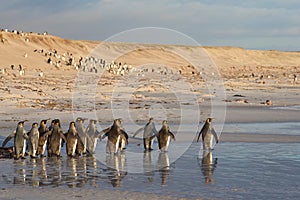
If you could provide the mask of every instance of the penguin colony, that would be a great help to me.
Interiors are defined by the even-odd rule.
[[[5,139],[2,144],[2,149],[5,149],[6,144],[14,137],[14,147],[13,155],[14,159],[25,159],[26,154],[28,154],[31,158],[44,157],[47,149],[47,157],[61,157],[61,149],[65,143],[67,155],[70,157],[86,155],[94,155],[98,139],[102,140],[107,137],[106,152],[108,154],[115,154],[124,151],[128,142],[128,135],[122,125],[122,119],[115,119],[111,127],[109,127],[99,132],[96,126],[96,120],[91,119],[86,129],[84,126],[84,118],[78,117],[74,123],[74,121],[70,122],[68,131],[64,133],[59,119],[52,120],[51,125],[47,128],[47,123],[50,119],[41,120],[39,125],[35,122],[33,123],[30,131],[28,133],[24,128],[24,123],[27,121],[19,121],[16,130]],[[157,138],[159,150],[163,152],[168,151],[168,147],[171,139],[176,140],[175,135],[171,132],[166,119],[162,123],[162,128],[158,131],[156,130],[153,118],[150,118],[148,123],[142,128],[135,132],[132,137],[134,138],[139,132],[144,131],[143,139],[145,152],[153,150],[152,145],[155,138]],[[198,134],[197,143],[202,133],[203,150],[208,151],[212,151],[214,138],[218,144],[218,137],[211,123],[213,118],[208,118],[202,129]],[[28,153],[25,152],[28,148]]]

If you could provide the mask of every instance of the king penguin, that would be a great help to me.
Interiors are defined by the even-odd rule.
[[[26,121],[19,121],[16,130],[6,138],[2,144],[2,147],[6,147],[4,146],[8,143],[7,142],[13,138],[14,138],[14,159],[16,159],[16,160],[20,158],[25,159],[26,140],[28,137],[27,133],[24,128],[24,122]]]
[[[76,132],[75,122],[70,122],[69,129],[66,135],[66,151],[68,156],[73,157],[75,156],[75,152],[77,145],[78,141],[80,141],[80,137],[78,135],[77,130]]]
[[[159,132],[157,136],[159,147],[159,149],[163,152],[167,151],[170,141],[171,137],[174,141],[176,140],[174,135],[169,129],[169,128],[168,124],[166,120],[165,119],[162,123],[162,127]]]
[[[123,129],[122,125],[121,124],[121,120],[119,119],[115,119],[112,126],[102,131],[101,132],[100,134],[104,133],[103,137],[101,138],[103,139],[106,137],[108,137],[108,139],[106,147],[106,153],[110,154],[113,153],[117,153],[120,147],[121,138],[124,137],[125,133],[127,136],[127,134]],[[128,141],[127,142],[128,144]]]
[[[79,116],[76,120],[75,127],[76,125],[76,130],[78,134],[81,139],[81,141],[78,141],[76,149],[76,153],[80,155],[85,154],[86,154],[86,128],[84,126],[84,120],[86,120],[80,117]]]
[[[153,142],[155,138],[155,137],[158,133],[155,127],[154,121],[152,120],[155,120],[151,117],[149,120],[149,121],[144,127],[137,130],[133,136],[133,138],[140,132],[143,130],[144,132],[143,136],[144,146],[145,151],[149,151],[153,150],[152,147]]]
[[[202,133],[203,150],[212,150],[213,148],[213,140],[214,138],[217,144],[218,142],[218,137],[211,123],[213,119],[214,118],[207,118],[206,121],[198,135],[197,142],[199,142],[200,136]]]
[[[47,145],[48,135],[46,133],[50,130],[48,129],[46,124],[47,124],[48,119],[45,120],[41,120],[40,125],[38,129],[39,133],[39,138],[37,151],[37,155],[41,155],[39,156],[42,157],[44,156]]]
[[[38,123],[34,123],[33,122],[32,127],[29,133],[28,134],[28,152],[31,158],[36,158],[37,151],[39,139],[39,136]]]
[[[97,130],[96,124],[96,120],[91,119],[88,126],[86,130],[87,136],[87,152],[92,155],[93,153],[94,155],[95,151],[98,139],[100,134]]]
[[[60,126],[60,122],[57,118],[55,121],[54,119],[54,123],[50,131],[48,132],[51,132],[46,134],[49,134],[48,154],[48,157],[52,157],[54,155],[58,157],[60,157],[61,148],[62,138],[65,142],[66,140],[66,139]]]

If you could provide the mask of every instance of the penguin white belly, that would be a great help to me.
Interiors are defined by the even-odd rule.
[[[212,134],[207,134],[204,139],[203,144],[203,148],[204,150],[208,149],[212,149],[212,145],[213,139]]]
[[[85,154],[86,150],[87,142],[87,138],[85,136],[83,140],[84,145],[84,149],[83,151]]]
[[[47,139],[43,145],[42,151],[42,155],[44,155],[46,149],[47,141]]]
[[[94,153],[96,149],[98,138],[95,138],[94,141],[94,145],[92,149],[92,153]]]
[[[166,145],[164,147],[163,146],[161,150],[163,151],[167,151],[168,149],[168,145],[169,147],[171,137],[169,135],[167,138]]]
[[[76,139],[73,146],[72,151],[72,156],[76,155],[75,154],[76,147],[77,145],[77,141],[78,143],[77,139]]]
[[[61,151],[61,145],[62,139],[60,137],[59,142],[59,154]]]
[[[121,137],[120,134],[117,139],[116,143],[114,147],[115,147],[114,152],[115,153],[117,153],[118,150]]]
[[[24,140],[24,142],[22,152],[22,156],[26,155],[25,154],[26,148],[26,140]]]

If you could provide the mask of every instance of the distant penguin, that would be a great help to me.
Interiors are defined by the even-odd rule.
[[[91,119],[89,124],[86,130],[87,136],[87,152],[90,154],[94,154],[95,152],[96,147],[98,138],[99,138],[100,134],[97,130],[96,124],[96,120],[93,120]]]
[[[157,136],[158,141],[159,149],[163,152],[167,151],[170,141],[171,137],[174,140],[176,140],[174,135],[169,129],[168,124],[166,120],[165,119],[162,123],[162,127],[159,132]]]
[[[45,134],[50,130],[48,129],[46,124],[47,124],[48,119],[45,120],[41,120],[40,125],[38,129],[39,133],[39,138],[37,151],[37,155],[41,156],[42,157],[44,156],[47,145],[48,135],[49,134]]]
[[[28,152],[31,158],[36,158],[38,145],[39,140],[39,136],[38,123],[34,123],[33,122],[32,127],[29,133],[28,134]]]
[[[85,154],[86,154],[86,128],[84,126],[84,119],[79,117],[76,120],[75,127],[76,125],[76,130],[81,140],[81,141],[77,143],[76,152],[76,153],[80,155]]]
[[[108,137],[108,139],[106,147],[106,153],[117,153],[119,149],[121,140],[121,137],[124,137],[124,132],[123,128],[121,124],[121,120],[119,119],[115,119],[112,126],[111,127],[106,129],[102,131],[101,130],[101,134],[103,132],[104,134],[102,138],[103,139],[106,137]],[[126,134],[127,136],[127,133]]]
[[[142,128],[141,128],[138,130],[136,132],[133,136],[134,137],[140,132],[143,130],[144,130],[143,138],[144,144],[144,148],[146,151],[150,151],[153,150],[152,147],[153,142],[155,138],[155,137],[158,133],[155,127],[154,120],[152,117],[148,120],[150,121]]]
[[[26,141],[26,139],[28,139],[27,133],[24,128],[24,122],[26,121],[23,121],[19,122],[17,127],[15,131],[6,138],[2,144],[2,147],[6,147],[5,146],[10,139],[14,138],[14,159],[19,159],[20,157],[23,159],[25,159]]]
[[[204,125],[198,135],[197,142],[199,142],[200,136],[202,133],[203,150],[212,150],[213,148],[213,140],[214,138],[217,144],[218,142],[218,137],[211,123],[213,119],[214,118],[207,118],[207,119]]]
[[[75,156],[75,152],[76,150],[77,144],[80,139],[76,130],[75,123],[76,122],[70,122],[69,129],[67,133],[66,134],[66,149],[67,155],[71,157]]]
[[[53,126],[49,132],[50,132],[49,135],[48,153],[48,157],[52,157],[53,155],[59,157],[60,157],[61,148],[62,138],[65,142],[66,140],[66,139],[60,126],[60,122],[57,118],[54,122]]]

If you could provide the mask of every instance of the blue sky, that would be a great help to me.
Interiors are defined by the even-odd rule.
[[[202,45],[219,46],[237,46],[250,49],[270,49],[294,51],[300,51],[300,0],[294,0],[213,0],[154,0],[150,1],[142,0],[92,0],[88,1],[70,0],[61,1],[55,0],[51,1],[29,0],[2,0],[0,10],[0,24],[1,28],[17,29],[19,30],[39,32],[47,31],[52,34],[71,39],[104,40],[113,35],[126,30],[141,27],[160,27],[173,29],[189,36]]]

